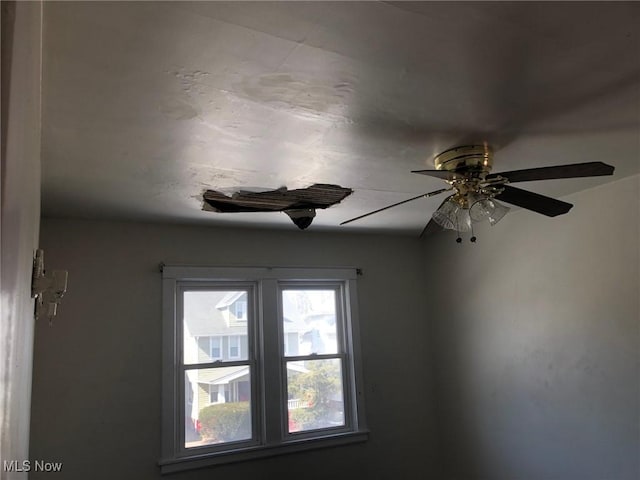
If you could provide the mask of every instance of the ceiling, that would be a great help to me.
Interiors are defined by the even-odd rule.
[[[415,169],[433,168],[433,156],[449,147],[474,142],[487,142],[495,147],[494,171],[602,160],[617,167],[614,176],[528,183],[518,185],[550,196],[560,196],[640,172],[640,3],[546,2],[542,3],[318,2],[91,2],[44,2],[43,129],[43,178],[42,203],[43,215],[296,229],[283,213],[218,213],[202,211],[202,194],[207,188],[230,193],[242,189],[302,188],[318,182],[352,188],[355,192],[337,205],[319,212],[309,230],[378,231],[418,234],[443,198],[421,199],[341,227],[339,222],[444,186],[440,180],[410,173]]]

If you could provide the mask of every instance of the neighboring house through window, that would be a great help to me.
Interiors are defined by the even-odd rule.
[[[175,267],[165,266],[163,270],[164,365],[163,396],[163,458],[160,463],[163,473],[320,446],[330,446],[364,440],[368,437],[364,418],[359,355],[355,269],[245,268]]]

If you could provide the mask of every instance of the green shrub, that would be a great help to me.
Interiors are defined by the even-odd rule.
[[[342,381],[339,361],[332,360],[315,360],[305,363],[306,372],[290,374],[289,379],[288,391],[290,395],[303,401],[304,407],[289,411],[289,417],[295,429],[310,429],[331,427],[336,422],[340,423],[344,421],[342,410],[342,402],[338,399],[342,397]]]
[[[199,418],[201,427],[200,433],[206,440],[223,442],[241,440],[251,438],[251,418],[249,406],[249,402],[234,402],[230,403],[223,403],[211,405],[200,410]]]

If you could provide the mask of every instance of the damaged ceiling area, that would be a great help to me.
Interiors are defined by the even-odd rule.
[[[458,145],[487,144],[493,147],[496,172],[600,160],[615,167],[615,176],[536,182],[534,191],[556,198],[640,172],[640,85],[640,3],[544,2],[148,2],[45,2],[43,55],[42,210],[45,216],[92,218],[268,228],[293,228],[291,216],[262,211],[221,213],[206,200],[208,190],[219,200],[243,194],[303,191],[315,185],[330,185],[354,192],[316,211],[311,204],[296,209],[314,210],[312,230],[397,232],[417,236],[443,199],[425,198],[340,226],[347,219],[443,187],[441,179],[412,174],[411,170],[432,169],[435,155]]]
[[[203,209],[221,213],[262,212],[283,212],[289,216],[295,225],[302,229],[308,228],[316,214],[316,209],[325,209],[340,202],[354,191],[336,185],[324,184],[315,184],[307,188],[290,190],[285,187],[270,191],[260,192],[254,192],[240,191],[228,196],[220,192],[208,190],[203,194],[204,204]]]

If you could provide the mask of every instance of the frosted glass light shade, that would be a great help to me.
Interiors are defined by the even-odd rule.
[[[444,229],[455,229],[455,225],[456,213],[459,208],[458,204],[450,199],[449,199],[441,205],[434,213],[432,217],[434,221]]]
[[[432,217],[435,222],[443,228],[463,232],[471,230],[471,219],[468,211],[460,206],[456,201],[450,199],[442,204],[438,210],[434,213]]]
[[[469,214],[472,221],[478,223],[487,219],[492,226],[499,222],[510,209],[509,208],[490,198],[484,198],[473,203],[469,210]]]
[[[472,224],[468,209],[459,208],[456,214],[456,226],[458,232],[467,232],[471,230],[471,226]]]

